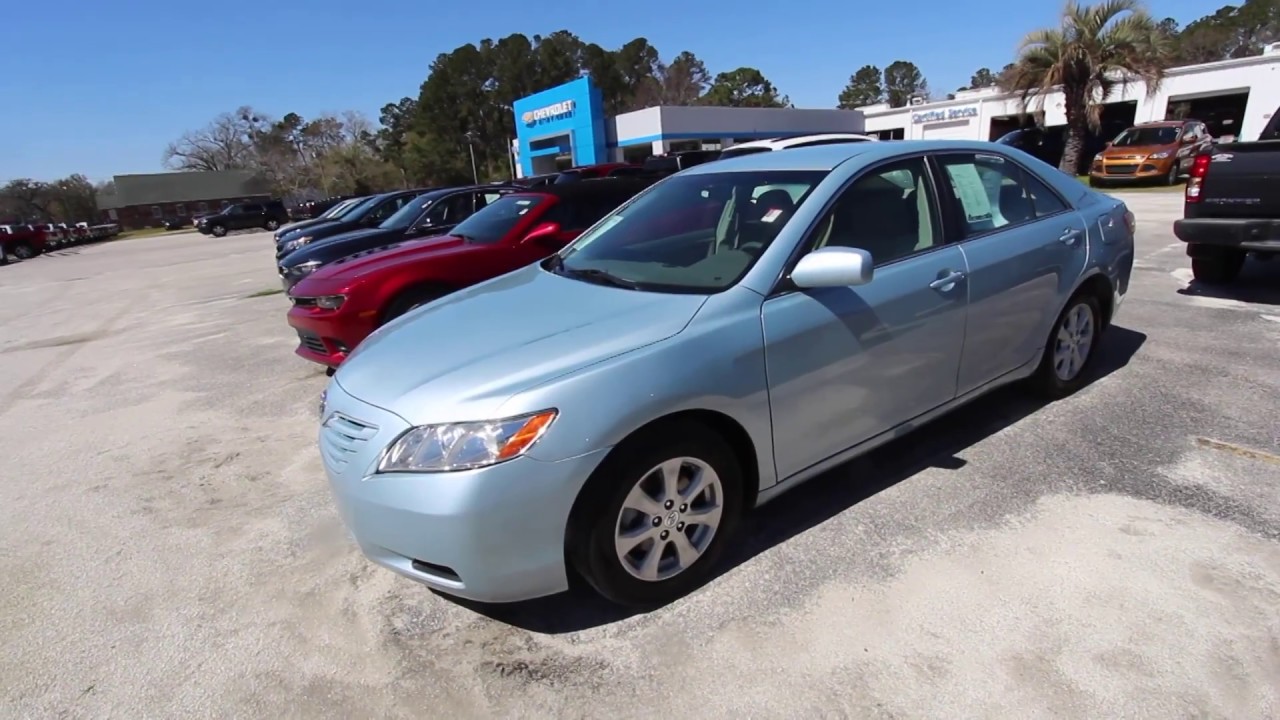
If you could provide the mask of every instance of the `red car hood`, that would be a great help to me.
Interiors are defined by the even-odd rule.
[[[336,287],[345,286],[364,277],[381,272],[390,267],[414,261],[459,248],[465,245],[465,241],[453,236],[446,235],[424,239],[408,241],[386,249],[380,248],[355,254],[324,266],[298,283],[291,292],[299,296],[311,296],[315,293],[332,292]]]

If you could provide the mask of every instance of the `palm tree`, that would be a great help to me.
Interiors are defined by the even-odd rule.
[[[1139,0],[1109,0],[1087,7],[1074,0],[1067,0],[1060,27],[1037,30],[1027,35],[1021,43],[1016,61],[1001,74],[1001,83],[1005,89],[1022,95],[1024,105],[1044,98],[1050,91],[1059,88],[1063,94],[1067,125],[1066,141],[1059,169],[1075,175],[1088,130],[1098,130],[1102,104],[1116,87],[1123,89],[1136,79],[1144,82],[1149,98],[1157,91],[1171,55],[1169,42]]]

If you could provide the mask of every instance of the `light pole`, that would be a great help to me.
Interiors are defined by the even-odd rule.
[[[473,183],[478,185],[478,175],[474,151],[474,142],[476,138],[476,133],[473,131],[467,131],[464,135],[467,141],[473,174]]]

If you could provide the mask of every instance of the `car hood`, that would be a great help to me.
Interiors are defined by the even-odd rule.
[[[1171,151],[1176,149],[1177,145],[1158,145],[1120,146],[1114,146],[1104,149],[1102,153],[1103,157],[1107,158],[1122,157],[1136,155],[1146,156],[1152,153],[1163,151]]]
[[[344,257],[326,266],[321,270],[328,278],[352,280],[379,272],[391,266],[432,256],[440,252],[465,246],[465,242],[458,238],[446,235],[442,236],[407,240],[379,246]]]
[[[390,243],[403,236],[402,231],[385,230],[375,228],[353,230],[326,237],[320,237],[286,255],[280,262],[281,266],[290,267],[313,260],[318,260],[322,263],[327,263],[350,254],[369,247],[371,243],[375,246],[384,243]]]
[[[334,380],[352,396],[397,414],[413,425],[493,418],[514,394],[593,364],[673,336],[683,330],[706,300],[706,295],[651,293],[597,285],[548,273],[535,264],[442,298],[400,317],[371,334],[339,368]]]

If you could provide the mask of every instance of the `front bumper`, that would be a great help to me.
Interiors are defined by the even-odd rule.
[[[1259,252],[1280,252],[1280,219],[1214,218],[1185,218],[1174,221],[1174,235],[1189,245],[1205,245]]]
[[[374,330],[372,318],[360,318],[361,314],[343,309],[339,311],[320,311],[315,309],[295,306],[291,308],[287,316],[289,325],[298,333],[300,343],[295,353],[306,360],[331,367],[338,367],[358,344]]]
[[[337,382],[329,383],[326,424],[321,429],[319,443],[330,486],[341,517],[366,556],[383,567],[445,593],[481,602],[512,602],[554,594],[569,588],[564,548],[569,512],[583,484],[605,455],[606,449],[552,463],[525,457],[483,469],[445,473],[372,475],[380,453],[410,426],[404,419],[350,397]]]
[[[1176,161],[1143,159],[1096,163],[1091,164],[1089,175],[1093,180],[1109,182],[1134,182],[1160,180],[1166,178],[1169,172],[1171,163]]]

